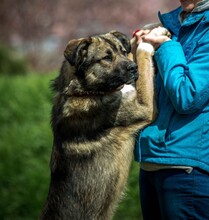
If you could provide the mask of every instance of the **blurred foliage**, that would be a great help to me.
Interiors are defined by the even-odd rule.
[[[0,126],[0,193],[1,197],[0,202],[0,220],[24,220],[37,219],[41,208],[47,193],[49,180],[49,161],[52,136],[50,126],[50,109],[51,95],[48,89],[48,82],[49,80],[47,76],[28,76],[2,77],[1,75],[0,80]]]
[[[9,76],[0,76],[0,126],[0,162],[0,220],[29,220],[38,219],[44,202],[46,198],[48,190],[50,173],[49,168],[49,164],[52,142],[52,134],[50,126],[50,116],[52,95],[49,88],[50,80],[54,78],[54,74],[50,75],[39,75],[32,75],[7,77]],[[133,162],[126,195],[120,204],[114,220],[139,220],[140,213],[138,191],[138,164]]]
[[[17,55],[13,49],[7,47],[0,44],[0,75],[8,75],[12,76],[17,75],[25,75],[27,72],[27,63],[25,59],[18,57],[20,55]]]

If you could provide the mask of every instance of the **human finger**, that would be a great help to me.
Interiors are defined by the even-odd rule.
[[[159,36],[155,37],[157,36],[148,35],[144,35],[143,37],[142,35],[142,40],[145,42],[152,44],[155,49],[156,49],[163,43],[169,40],[172,40],[166,36]]]
[[[147,34],[151,31],[149,30],[142,30],[138,31],[135,35],[135,36],[137,40],[137,44],[139,44],[142,40],[142,36],[148,35]]]

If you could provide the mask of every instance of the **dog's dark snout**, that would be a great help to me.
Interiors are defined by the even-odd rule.
[[[132,63],[127,66],[127,70],[133,72],[133,73],[136,72],[138,67],[137,64],[133,63]]]
[[[127,68],[128,72],[132,74],[130,75],[133,75],[135,80],[139,79],[138,78],[138,67],[136,63],[132,63],[128,65]]]

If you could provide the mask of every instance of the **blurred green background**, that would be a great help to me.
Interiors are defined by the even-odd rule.
[[[117,30],[127,34],[130,38],[133,31],[148,23],[157,21],[157,10],[165,12],[177,6],[179,1],[155,0],[144,1],[136,0],[102,0],[98,1],[86,0],[53,0],[49,1],[39,0],[34,1],[18,0],[0,0],[0,7],[0,128],[0,220],[29,220],[38,219],[48,191],[50,171],[49,164],[52,142],[52,133],[50,125],[50,116],[52,99],[53,95],[49,88],[50,82],[58,73],[63,57],[63,52],[68,41],[73,38],[88,36],[94,34],[107,32],[111,30]],[[117,210],[114,220],[142,220],[138,193],[138,164],[133,161],[127,188],[126,195]]]

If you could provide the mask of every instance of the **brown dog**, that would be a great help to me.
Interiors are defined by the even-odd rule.
[[[153,49],[151,45],[143,43],[139,45],[136,54],[136,59],[138,66],[133,61],[128,58],[131,48],[129,40],[126,36],[118,32],[111,32],[106,34],[70,41],[64,53],[66,59],[63,63],[59,76],[54,80],[53,87],[56,93],[52,113],[52,123],[54,138],[54,142],[51,160],[51,182],[47,200],[40,219],[57,220],[106,220],[111,219],[114,211],[126,184],[133,152],[135,137],[138,131],[143,128],[154,120],[156,116],[156,111],[154,103],[154,93],[152,59]]]

